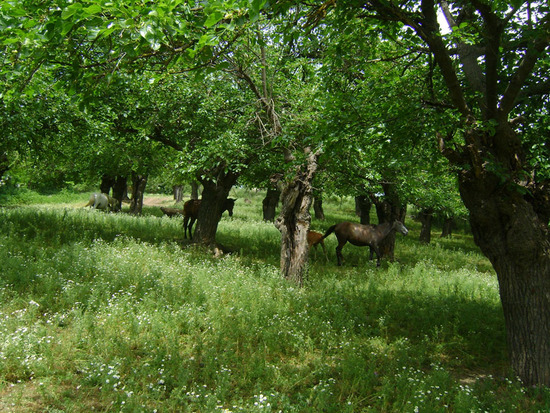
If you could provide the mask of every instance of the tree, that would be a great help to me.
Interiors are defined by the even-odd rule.
[[[215,63],[218,56],[231,41],[239,36],[239,27],[246,22],[245,18],[257,16],[265,0],[241,0],[228,5],[198,1],[182,2],[162,1],[128,5],[123,2],[101,2],[89,1],[61,4],[51,1],[31,5],[21,1],[2,4],[0,20],[0,40],[6,54],[14,59],[3,61],[0,74],[7,79],[4,96],[9,97],[24,89],[29,94],[34,93],[28,81],[43,70],[55,73],[56,83],[88,105],[102,95],[105,88],[121,81],[120,73],[133,76],[137,73],[145,73],[153,83],[167,75],[199,69],[202,78]],[[146,122],[126,125],[116,113],[114,117],[117,136],[133,134],[139,139],[154,140],[178,150],[185,148],[180,142],[169,135],[170,125],[156,123],[154,111]],[[219,172],[227,170],[227,164],[221,163],[210,169],[213,158],[205,158],[203,172],[192,178],[215,182]],[[208,231],[203,231],[199,215],[198,231],[206,244],[213,240],[215,229],[208,225]],[[224,182],[225,188],[215,198],[223,197],[231,182]],[[205,201],[203,211],[209,210]],[[136,171],[135,178],[144,172]],[[213,138],[204,140],[213,144]],[[205,192],[212,188],[206,184]],[[217,148],[224,148],[219,142]]]
[[[540,145],[542,140],[525,131],[535,119],[534,114],[526,107],[525,102],[544,95],[546,100],[550,89],[547,75],[550,15],[546,2],[525,2],[441,1],[425,0],[419,3],[409,2],[403,4],[381,1],[339,3],[328,1],[318,6],[311,16],[312,21],[325,17],[328,8],[336,3],[342,19],[348,20],[353,16],[359,16],[381,26],[391,27],[395,34],[396,23],[400,36],[411,39],[413,34],[430,49],[447,92],[446,99],[432,104],[445,109],[447,123],[440,125],[439,140],[442,154],[457,168],[460,193],[468,212],[475,241],[490,260],[498,276],[502,304],[506,325],[511,364],[525,384],[550,385],[550,281],[550,245],[548,223],[548,176],[536,159],[540,159],[540,148],[526,146],[530,138]],[[451,35],[444,35],[438,22],[436,7],[439,3],[452,29]],[[517,126],[520,120],[524,122],[523,131]]]
[[[435,182],[439,179],[433,167],[437,149],[435,140],[427,138],[433,129],[434,120],[432,114],[422,110],[424,97],[429,87],[421,87],[430,73],[429,56],[424,49],[406,42],[397,44],[383,40],[376,31],[365,34],[369,24],[364,21],[350,21],[343,28],[338,24],[327,24],[324,33],[327,45],[324,54],[322,73],[327,94],[331,97],[321,118],[325,132],[328,159],[322,160],[323,166],[331,175],[331,181],[338,183],[339,191],[347,195],[352,194],[369,202],[364,202],[367,215],[371,205],[375,205],[379,223],[405,219],[406,205],[413,199],[411,195],[426,192],[425,181]],[[395,236],[388,236],[381,247],[382,254],[393,258]],[[367,216],[363,213],[362,222],[367,222]]]

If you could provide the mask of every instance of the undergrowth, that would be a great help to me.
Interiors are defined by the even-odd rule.
[[[40,411],[172,411],[207,412],[211,411],[444,412],[546,411],[550,406],[548,389],[525,389],[509,370],[497,282],[488,262],[477,250],[468,235],[458,234],[449,240],[436,238],[428,247],[417,242],[419,229],[413,221],[409,237],[398,236],[394,263],[384,261],[380,269],[368,260],[368,250],[347,245],[343,251],[347,264],[336,268],[335,240],[327,237],[328,263],[320,250],[312,256],[305,286],[301,289],[280,278],[278,270],[279,234],[270,223],[261,222],[261,195],[244,194],[252,203],[237,203],[234,218],[223,217],[217,239],[235,252],[217,259],[182,241],[181,219],[163,218],[153,206],[141,217],[80,209],[84,195],[72,204],[0,208],[0,335],[0,411]],[[325,203],[328,221],[312,223],[321,231],[352,208],[349,202]]]

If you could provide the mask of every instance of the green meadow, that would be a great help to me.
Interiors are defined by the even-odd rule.
[[[279,234],[272,224],[261,221],[262,192],[239,190],[230,193],[238,198],[232,219],[224,213],[218,229],[218,241],[234,253],[216,258],[183,240],[182,219],[163,217],[157,204],[175,206],[168,196],[156,197],[157,205],[146,206],[140,218],[125,213],[111,214],[82,208],[89,194],[64,193],[47,196],[30,193],[0,199],[0,384],[0,412],[524,412],[550,411],[549,389],[524,388],[509,368],[504,327],[496,277],[491,266],[465,231],[457,231],[451,238],[442,239],[435,227],[430,245],[418,243],[419,224],[408,217],[409,236],[397,236],[394,262],[383,261],[379,269],[368,259],[369,249],[345,245],[343,267],[336,267],[335,236],[327,237],[328,263],[321,250],[311,252],[307,281],[302,289],[282,279],[279,274]],[[352,199],[325,198],[326,221],[312,221],[312,228],[321,232],[340,220],[356,220]]]

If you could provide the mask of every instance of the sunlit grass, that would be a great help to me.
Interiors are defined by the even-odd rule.
[[[246,411],[373,411],[476,411],[547,411],[550,398],[547,390],[523,389],[509,370],[496,278],[485,258],[478,252],[468,235],[458,234],[450,240],[435,238],[430,246],[418,244],[418,225],[412,222],[409,237],[398,236],[394,263],[384,261],[380,269],[368,260],[368,248],[344,247],[345,267],[335,266],[335,239],[328,238],[329,262],[319,252],[311,261],[305,287],[300,289],[280,278],[278,265],[280,235],[271,223],[261,221],[261,194],[239,193],[234,217],[222,217],[217,239],[235,253],[216,259],[197,248],[182,248],[181,219],[161,218],[157,207],[150,207],[142,217],[83,210],[80,199],[62,206],[0,208],[0,336],[0,411]],[[351,202],[326,203],[328,221],[313,223],[321,231],[341,216],[341,207],[350,214]]]

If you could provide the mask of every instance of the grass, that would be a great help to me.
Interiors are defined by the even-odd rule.
[[[467,234],[457,234],[451,239],[434,238],[429,247],[418,242],[419,226],[410,220],[410,236],[397,238],[395,263],[384,261],[379,269],[368,258],[368,248],[344,247],[345,266],[336,268],[335,237],[327,238],[328,264],[320,251],[312,257],[306,286],[300,289],[281,279],[278,272],[279,234],[272,224],[261,222],[261,194],[239,190],[234,218],[223,217],[218,230],[219,241],[236,252],[217,260],[196,248],[183,248],[181,220],[161,217],[158,207],[145,207],[143,217],[83,210],[88,194],[63,195],[59,201],[32,196],[29,205],[0,208],[0,405],[0,411],[25,412],[153,411],[196,412],[227,411],[339,412],[548,411],[550,404],[548,389],[524,389],[509,370],[496,277]],[[322,231],[338,220],[354,219],[352,202],[345,200],[325,200],[326,222],[313,221],[314,228]]]

